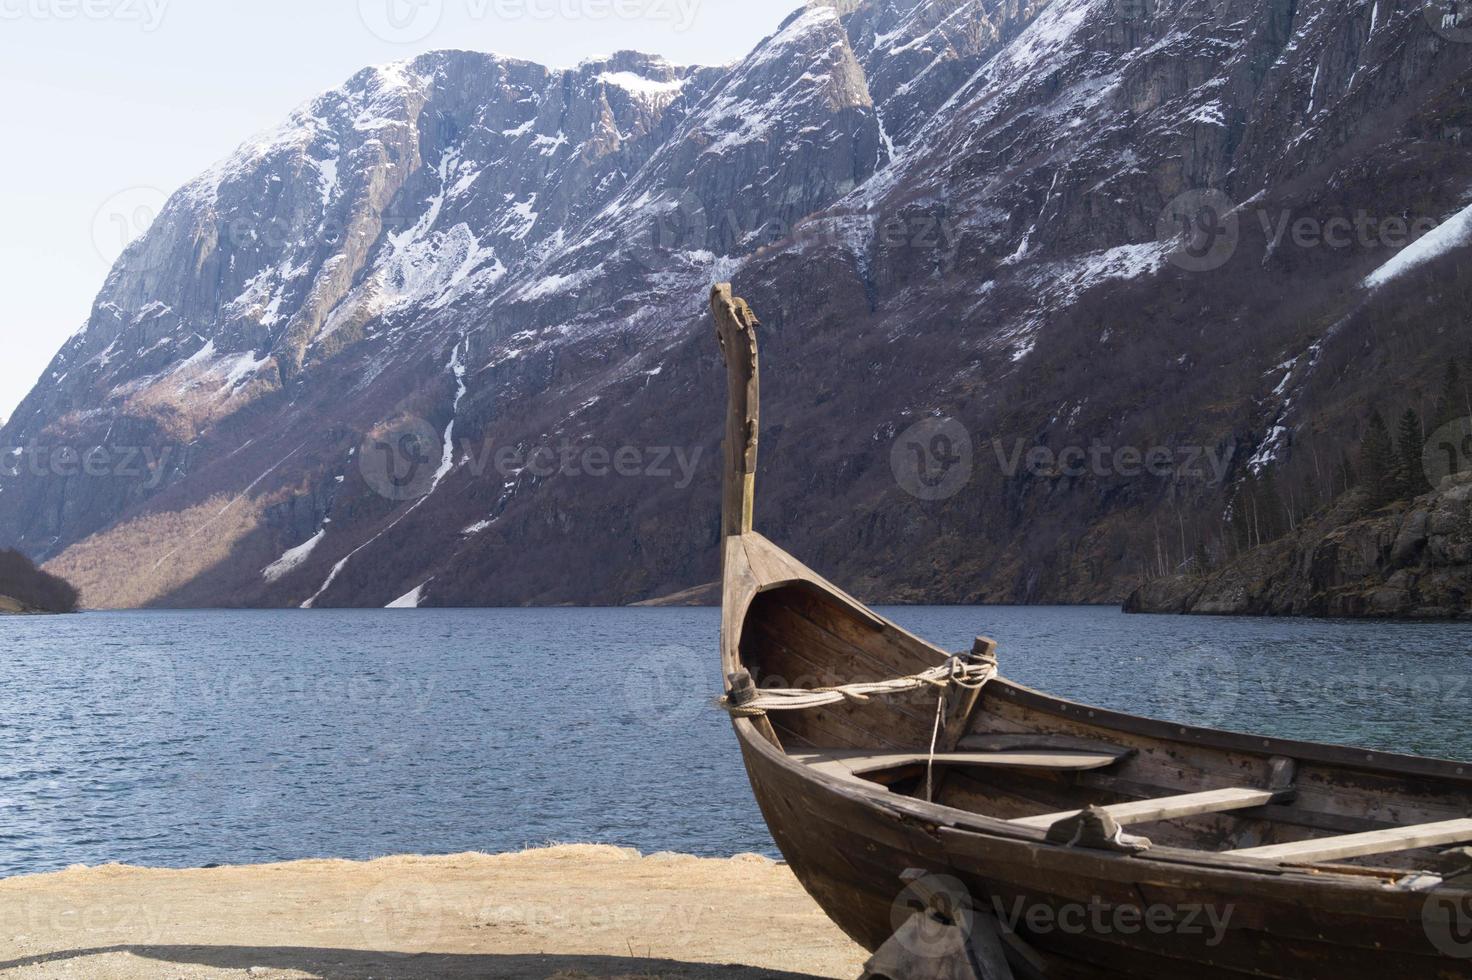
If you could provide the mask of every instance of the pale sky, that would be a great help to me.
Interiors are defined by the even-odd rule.
[[[0,364],[0,417],[7,417],[66,339],[84,323],[96,294],[123,245],[144,229],[169,193],[321,91],[338,86],[363,66],[404,59],[438,47],[493,51],[561,67],[620,49],[646,50],[679,63],[722,64],[737,60],[777,26],[803,0],[0,0],[0,124],[8,135],[0,155],[0,325],[5,341]]]

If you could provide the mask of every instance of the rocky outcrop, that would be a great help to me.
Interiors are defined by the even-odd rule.
[[[1327,513],[1308,522],[1283,539],[1243,555],[1206,575],[1161,579],[1147,583],[1128,597],[1127,612],[1429,619],[1472,618],[1472,472],[1446,478],[1437,492],[1366,515],[1361,494],[1353,492]]]
[[[80,596],[77,589],[64,579],[40,570],[24,555],[12,550],[0,550],[0,614],[72,613],[77,611]]]

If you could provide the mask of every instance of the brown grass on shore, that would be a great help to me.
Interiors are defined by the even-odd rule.
[[[787,980],[857,977],[865,955],[828,921],[785,866],[752,854],[722,861],[583,844],[498,856],[395,857],[364,863],[332,860],[180,871],[111,866],[0,880],[0,901],[7,927],[0,935],[0,976],[28,980],[103,976],[120,980],[167,977],[211,980],[326,978],[333,980],[496,977],[512,980]]]

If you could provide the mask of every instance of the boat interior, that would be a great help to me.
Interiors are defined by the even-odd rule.
[[[1103,808],[1128,834],[1148,837],[1152,847],[1182,849],[1278,865],[1302,865],[1398,879],[1416,871],[1454,877],[1472,867],[1472,827],[1472,766],[1192,728],[1057,700],[998,678],[978,691],[928,689],[764,715],[757,729],[791,759],[848,784],[911,797],[1026,828],[1048,829],[1092,806]],[[738,657],[758,689],[833,687],[915,674],[944,662],[946,654],[817,582],[793,581],[755,595],[742,620]],[[976,654],[992,653],[980,640]]]

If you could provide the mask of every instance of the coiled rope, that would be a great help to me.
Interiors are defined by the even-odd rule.
[[[930,688],[944,690],[953,687],[977,691],[997,675],[998,670],[996,658],[970,658],[954,656],[941,665],[921,673],[875,682],[863,682],[831,687],[800,689],[771,688],[748,690],[744,696],[733,690],[732,694],[719,699],[718,705],[735,717],[761,717],[772,711],[787,711],[809,709],[842,702],[863,703],[877,696],[890,696]]]

